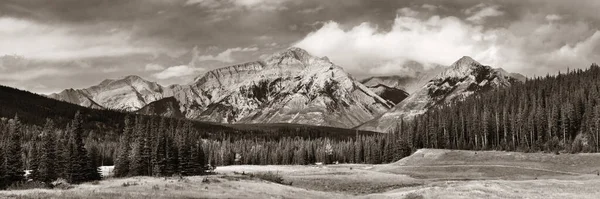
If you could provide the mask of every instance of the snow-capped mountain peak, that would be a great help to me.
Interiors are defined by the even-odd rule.
[[[516,80],[508,75],[504,72],[483,65],[469,57],[465,56],[460,59],[447,68],[405,99],[389,111],[378,118],[365,123],[357,127],[358,129],[385,132],[401,119],[411,119],[413,116],[425,113],[426,111],[435,106],[449,103],[457,100],[461,100],[475,93],[484,92],[493,89],[508,86]]]
[[[155,82],[148,81],[138,76],[131,75],[118,79],[107,79],[94,86],[83,89],[68,89],[61,92],[49,95],[52,98],[89,107],[98,108],[104,108],[129,111],[134,111],[152,102],[163,98],[172,95],[172,93],[169,88],[162,87],[162,86]]]
[[[181,114],[188,118],[206,121],[229,123],[295,123],[341,127],[352,127],[371,119],[389,109],[392,105],[367,88],[342,69],[331,62],[326,58],[320,58],[311,55],[303,49],[292,47],[257,61],[234,65],[210,71],[198,78],[193,84],[174,89],[174,96],[180,107]]]
[[[472,58],[468,56],[464,56],[462,57],[451,65],[452,68],[456,68],[467,67],[474,65],[481,65],[480,63],[476,61]]]

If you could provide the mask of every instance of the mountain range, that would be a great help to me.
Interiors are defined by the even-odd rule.
[[[86,106],[125,110],[137,110],[141,113],[176,117],[181,116],[196,120],[225,123],[292,123],[339,127],[352,127],[372,119],[390,109],[394,104],[384,99],[356,80],[349,74],[326,58],[316,57],[299,48],[290,48],[284,51],[276,53],[262,60],[212,70],[197,78],[189,85],[175,85],[167,88],[132,76],[119,80],[108,80],[87,89],[75,90],[70,89],[57,94],[50,95],[50,97]]]
[[[413,117],[424,113],[431,108],[437,105],[443,105],[454,101],[463,99],[475,93],[482,92],[492,89],[507,87],[519,80],[502,70],[483,65],[469,57],[465,56],[460,59],[444,70],[444,71],[437,75],[416,91],[389,111],[382,115],[355,128],[357,129],[381,132],[386,132],[395,126],[402,119],[407,120]]]
[[[128,76],[121,79],[109,79],[89,88],[81,89],[69,89],[48,96],[52,98],[92,108],[131,111],[143,114],[183,118],[212,122],[238,124],[247,124],[290,123],[361,129],[383,132],[398,119],[423,113],[431,107],[465,97],[477,92],[507,86],[518,79],[506,71],[485,66],[468,57],[463,57],[447,69],[441,67],[410,77],[393,76],[373,77],[359,81],[325,57],[318,57],[311,55],[303,49],[292,47],[257,61],[234,65],[209,71],[188,84],[165,87],[136,76]]]

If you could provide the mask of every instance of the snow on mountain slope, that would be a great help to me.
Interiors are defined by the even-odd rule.
[[[68,89],[61,92],[49,95],[48,97],[84,106],[95,108],[103,108],[128,111],[138,110],[149,103],[163,98],[167,96],[171,96],[172,92],[169,88],[165,88],[154,82],[147,81],[137,76],[128,76],[121,79],[108,79],[103,81],[99,84],[85,89]]]
[[[506,74],[506,72],[494,69],[488,66],[484,66],[471,58],[465,56],[440,73],[407,98],[398,104],[392,109],[377,118],[360,125],[356,127],[357,129],[382,132],[386,132],[396,124],[401,119],[409,119],[417,115],[425,113],[428,109],[434,106],[451,102],[455,100],[459,100],[478,92],[483,92],[492,89],[509,86],[513,82],[517,80]]]
[[[295,123],[349,128],[365,122],[386,111],[394,105],[383,99],[356,80],[340,67],[335,65],[326,58],[320,58],[312,56],[300,48],[290,48],[282,52],[277,53],[263,60],[241,64],[213,70],[198,78],[190,85],[172,87],[174,98],[180,103],[180,110],[186,118],[225,123]]]

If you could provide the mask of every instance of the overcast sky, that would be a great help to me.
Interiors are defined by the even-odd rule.
[[[0,84],[41,93],[56,92],[66,88],[82,88],[94,85],[107,78],[117,78],[127,75],[136,75],[166,85],[177,83],[184,84],[211,69],[254,60],[291,46],[301,47],[318,56],[328,56],[332,61],[358,77],[374,75],[410,75],[434,65],[448,65],[465,55],[470,56],[484,64],[529,76],[551,74],[571,68],[585,68],[594,62],[600,62],[600,0],[515,0],[511,1],[437,0],[200,0],[1,0],[0,8]]]

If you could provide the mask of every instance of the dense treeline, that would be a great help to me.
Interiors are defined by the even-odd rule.
[[[2,139],[0,143],[0,164],[0,188],[5,188],[9,186],[16,185],[24,183],[28,180],[42,182],[48,185],[53,181],[59,178],[62,178],[72,183],[78,183],[101,179],[97,164],[93,159],[94,154],[90,154],[84,145],[82,124],[84,124],[80,113],[76,113],[74,118],[65,130],[54,129],[54,123],[50,120],[47,121],[42,131],[32,137],[31,141],[27,142],[23,139],[25,128],[17,116],[10,120],[4,119],[0,120],[0,136]],[[26,180],[25,172],[26,168],[30,173]],[[25,159],[23,154],[29,154]]]
[[[453,149],[486,150],[493,149],[497,150],[587,152],[600,152],[600,77],[600,67],[594,63],[589,69],[569,71],[565,74],[533,78],[505,89],[500,89],[484,93],[432,110],[410,122],[399,121],[402,125],[404,137],[411,141],[411,145],[417,148],[442,148]]]
[[[42,132],[47,119],[53,120],[56,131],[65,131],[71,122],[76,112],[80,112],[82,119],[86,122],[82,124],[84,142],[89,151],[99,155],[92,158],[101,165],[113,165],[117,154],[117,148],[126,117],[134,114],[110,110],[102,110],[87,108],[28,92],[0,85],[0,118],[12,118],[17,114],[22,125],[22,138],[25,149],[23,156],[25,160],[25,167],[29,169],[32,141]],[[226,125],[214,123],[191,121],[192,126],[201,138],[215,140],[222,140],[226,138],[230,140],[254,139],[277,140],[290,137],[296,137],[307,139],[326,137],[336,140],[341,140],[353,137],[357,134],[364,135],[371,135],[375,133],[346,129],[289,124],[270,124],[266,125],[254,124]],[[141,117],[145,120],[160,120],[159,116],[147,116],[138,115],[134,117]],[[167,118],[177,121],[182,119]]]
[[[18,118],[0,120],[1,147],[0,186],[4,188],[15,182],[24,182],[23,169],[32,170],[27,178],[47,183],[60,177],[76,183],[100,178],[97,169],[98,165],[115,165],[114,175],[119,177],[144,175],[151,176],[192,175],[203,174],[205,165],[260,164],[313,164],[317,162],[366,163],[375,164],[395,161],[407,155],[415,148],[444,148],[448,149],[587,152],[600,152],[600,78],[600,67],[594,64],[589,69],[570,71],[565,74],[533,78],[506,88],[481,93],[434,109],[409,121],[398,121],[398,125],[393,132],[386,134],[356,132],[352,135],[347,131],[338,133],[336,129],[319,129],[294,126],[282,126],[266,130],[260,126],[222,126],[218,128],[205,128],[190,120],[128,114],[117,115],[109,121],[118,124],[116,130],[106,133],[98,129],[84,127],[97,120],[88,114],[78,114],[64,126],[56,125],[49,118],[43,126],[23,125]]]
[[[156,118],[147,120],[140,116],[133,118],[126,118],[123,133],[120,139],[114,173],[116,177],[145,175],[150,176],[193,175],[202,174],[205,165],[262,164],[313,164],[317,162],[331,163],[335,162],[350,163],[367,163],[376,164],[394,161],[410,154],[411,150],[407,142],[402,141],[398,133],[366,135],[357,135],[353,138],[342,139],[289,137],[277,139],[232,139],[228,137],[220,139],[208,139],[201,137],[202,133],[191,127],[190,121],[164,118]]]
[[[160,117],[151,117],[140,115],[129,115],[125,118],[118,142],[113,143],[92,130],[86,130],[83,126],[86,122],[84,115],[77,112],[72,120],[63,128],[56,126],[53,120],[48,119],[42,127],[22,124],[20,118],[16,116],[12,119],[0,118],[0,189],[18,185],[29,181],[42,182],[51,187],[51,182],[61,178],[73,184],[101,179],[98,169],[99,165],[115,165],[114,175],[118,177],[131,176],[147,176],[196,175],[203,174],[206,165],[257,164],[313,164],[317,162],[366,163],[376,164],[395,161],[411,153],[410,144],[400,139],[399,133],[381,134],[361,134],[357,132],[353,137],[320,137],[318,133],[307,131],[308,136],[290,136],[271,138],[264,137],[254,138],[224,134],[218,138],[195,127],[192,121]],[[289,135],[301,134],[305,128],[289,128]],[[106,151],[110,151],[115,157],[105,158]],[[25,170],[29,170],[29,175],[25,175]]]

